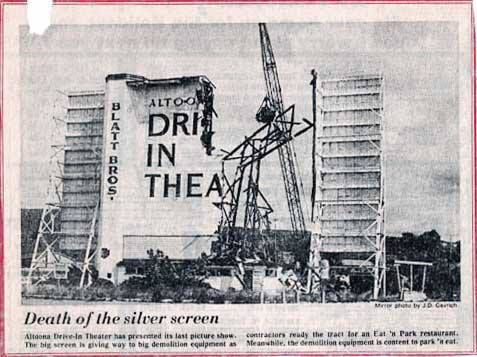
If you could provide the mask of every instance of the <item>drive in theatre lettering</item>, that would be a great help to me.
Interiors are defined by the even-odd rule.
[[[192,118],[188,112],[179,111],[185,106],[193,107],[196,106],[196,99],[192,97],[185,98],[177,97],[178,98],[150,99],[149,108],[175,107],[174,111],[169,114],[163,112],[153,113],[149,115],[148,126],[148,136],[146,166],[152,169],[159,167],[163,167],[168,164],[175,168],[177,160],[181,160],[177,156],[177,144],[173,138],[179,136],[193,137],[199,134],[200,115],[199,111],[192,111]],[[202,182],[204,175],[202,172],[183,173],[158,173],[152,170],[145,174],[149,188],[149,197],[155,197],[159,196],[164,198],[172,196],[179,197],[209,197],[214,191],[219,195],[222,194],[220,178],[217,173],[214,173],[210,182],[206,183],[205,188]],[[172,142],[168,145],[156,140],[167,136],[172,137]]]
[[[197,255],[211,243],[194,246],[189,245],[191,239],[201,237],[205,240],[215,233],[220,217],[220,211],[213,204],[220,201],[223,189],[221,179],[221,162],[212,144],[212,135],[216,135],[212,129],[213,93],[211,82],[203,76],[157,80],[151,80],[138,76],[120,74],[107,76],[106,91],[104,134],[104,163],[99,242],[101,253],[97,259],[99,276],[117,283],[121,281],[121,262],[128,259],[147,258],[148,249],[165,249],[164,246],[189,246],[189,250],[198,249]],[[124,245],[128,239],[136,242],[133,250],[125,250]],[[177,254],[171,251],[169,255]]]

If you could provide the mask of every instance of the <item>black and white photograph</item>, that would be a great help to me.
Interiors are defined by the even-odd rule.
[[[366,22],[60,25],[50,26],[42,36],[30,34],[26,25],[20,29],[21,221],[21,265],[22,305],[75,304],[314,304],[445,301],[461,301],[461,241],[472,239],[460,232],[459,86],[459,43],[457,22]]]
[[[0,214],[3,224],[0,257],[0,356],[197,355],[329,356],[388,355],[457,355],[477,353],[476,230],[475,188],[476,60],[473,10],[470,1],[369,2],[365,1],[229,2],[221,1],[62,1],[43,6],[36,0],[11,3],[0,0],[0,117],[2,174]]]

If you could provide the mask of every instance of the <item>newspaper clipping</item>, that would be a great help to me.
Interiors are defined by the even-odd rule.
[[[475,352],[475,312],[473,218],[473,41],[470,3],[356,4],[143,4],[125,3],[54,3],[50,25],[43,34],[33,34],[28,22],[26,4],[3,4],[2,84],[4,248],[3,261],[3,354],[46,355],[199,353],[203,354],[347,354],[442,353],[455,355]]]

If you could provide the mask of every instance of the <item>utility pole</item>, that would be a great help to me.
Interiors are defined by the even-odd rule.
[[[316,128],[317,116],[316,110],[317,110],[316,94],[317,76],[315,69],[310,72],[313,77],[310,83],[312,87],[312,112],[313,118],[312,141],[312,180],[311,203],[311,215],[310,219],[313,223],[315,219],[316,190],[316,177],[317,173],[316,166],[316,148],[317,132]]]

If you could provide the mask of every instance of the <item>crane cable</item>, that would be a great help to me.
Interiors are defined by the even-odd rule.
[[[301,171],[298,159],[296,153],[295,145],[293,140],[290,141],[292,142],[290,142],[292,146],[294,158],[295,160],[298,173],[299,186],[300,186],[303,197],[305,197],[305,193],[302,178]],[[305,206],[305,209],[307,217],[310,217],[310,213],[307,204],[301,200],[300,199],[301,204]]]

